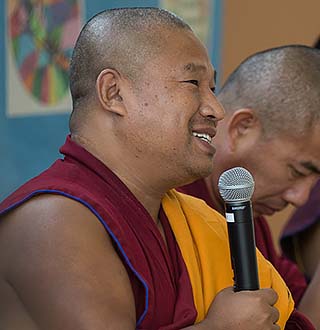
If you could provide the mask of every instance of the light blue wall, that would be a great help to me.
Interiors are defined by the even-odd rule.
[[[63,143],[68,132],[68,115],[33,116],[20,118],[6,118],[6,95],[5,91],[6,85],[5,46],[5,1],[1,0],[0,3],[0,201],[2,199],[24,182],[37,174],[49,166],[59,155],[58,149]],[[95,0],[86,1],[86,19],[91,18],[94,14],[107,8],[135,6],[158,6],[158,0],[134,0],[109,0],[107,1]],[[211,58],[216,68],[219,68],[220,64],[221,16],[221,0],[212,0],[214,4],[213,10],[214,16],[213,22],[212,49],[210,51]]]

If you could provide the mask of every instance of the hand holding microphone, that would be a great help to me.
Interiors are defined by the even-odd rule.
[[[220,194],[225,202],[225,213],[227,221],[231,257],[234,274],[234,291],[251,290],[258,290],[259,286],[258,269],[257,264],[253,217],[252,212],[251,199],[254,189],[254,181],[252,176],[249,171],[241,167],[236,167],[223,172],[220,177],[218,185]]]
[[[254,189],[254,181],[251,174],[245,169],[240,167],[236,167],[224,172],[220,177],[219,182],[219,190],[222,197],[225,202],[225,207],[228,229],[230,250],[234,275],[234,287],[221,290],[216,296],[211,305],[205,320],[201,322],[202,329],[212,329],[213,325],[215,329],[236,329],[254,330],[258,329],[273,330],[280,329],[280,326],[276,324],[279,318],[279,311],[273,306],[278,299],[277,294],[272,288],[259,289],[259,283],[254,233],[253,226],[253,218],[251,204],[250,200]],[[250,292],[243,290],[252,290]]]

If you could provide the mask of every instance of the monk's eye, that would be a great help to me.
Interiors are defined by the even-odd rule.
[[[292,179],[293,178],[299,178],[307,176],[305,175],[307,174],[303,173],[297,169],[293,166],[289,166]]]
[[[196,86],[199,86],[199,81],[197,80],[188,80],[184,82],[190,83]]]

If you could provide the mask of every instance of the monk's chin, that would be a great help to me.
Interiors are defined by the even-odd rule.
[[[213,170],[213,166],[211,165],[212,166],[193,168],[191,169],[190,167],[189,172],[190,176],[189,174],[188,182],[187,182],[183,184],[187,184],[203,178],[207,177],[211,174]],[[211,163],[212,165],[212,162]]]

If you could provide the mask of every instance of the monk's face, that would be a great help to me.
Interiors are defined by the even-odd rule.
[[[215,150],[212,139],[215,137],[217,122],[224,117],[224,111],[218,102],[214,94],[215,80],[215,73],[205,48],[191,31],[173,31],[169,30],[158,34],[164,40],[156,56],[146,63],[143,69],[137,86],[133,86],[133,92],[126,99],[126,106],[128,110],[127,125],[124,133],[128,136],[128,148],[130,153],[135,152],[135,157],[145,161],[145,171],[153,169],[155,176],[178,184],[182,184],[202,176],[208,175],[212,169],[212,161]]]
[[[276,212],[282,210],[286,205],[291,204],[295,206],[299,206],[305,203],[309,195],[311,189],[319,177],[316,171],[320,169],[320,142],[319,135],[320,129],[319,127],[309,134],[298,136],[290,136],[283,134],[266,139],[257,131],[242,142],[240,155],[240,148],[237,154],[239,163],[250,171],[254,177],[255,183],[255,190],[252,199],[254,211],[255,215],[271,215]]]

